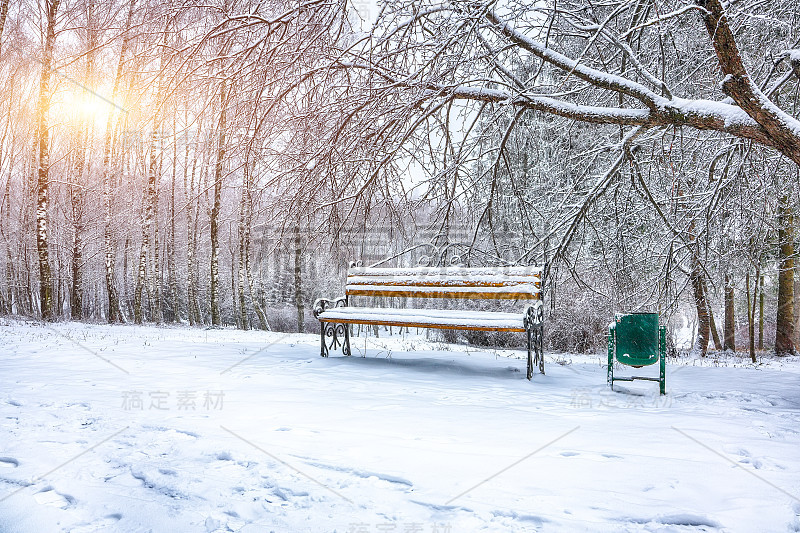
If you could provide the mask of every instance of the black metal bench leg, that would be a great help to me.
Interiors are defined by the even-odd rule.
[[[342,351],[343,355],[348,356],[352,355],[350,344],[350,324],[343,324],[344,330],[344,342],[342,346]]]
[[[543,375],[545,374],[544,363],[543,340],[543,333],[544,329],[543,326],[539,326],[536,338],[536,349],[538,360],[539,371]]]
[[[531,378],[532,380],[533,370],[532,341],[531,337],[533,332],[529,329],[526,333],[527,337],[527,349],[528,353],[527,366],[527,378],[530,382]]]

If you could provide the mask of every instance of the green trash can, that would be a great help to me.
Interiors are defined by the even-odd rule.
[[[614,381],[624,381],[643,380],[659,382],[661,394],[665,394],[665,366],[666,344],[666,328],[659,325],[659,317],[657,313],[628,313],[626,314],[616,314],[614,322],[609,326],[608,357],[608,385],[613,388]],[[659,378],[634,376],[630,377],[614,377],[613,370],[615,360],[619,363],[637,368],[660,363]]]

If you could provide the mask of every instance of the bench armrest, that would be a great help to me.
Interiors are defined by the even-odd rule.
[[[527,307],[524,314],[523,323],[526,330],[530,330],[534,328],[543,326],[544,318],[544,307],[542,301],[537,301],[536,303]]]
[[[318,318],[320,314],[327,310],[331,308],[342,307],[347,307],[347,298],[343,296],[339,298],[333,299],[328,299],[320,298],[315,301],[313,308],[313,314],[315,318]]]

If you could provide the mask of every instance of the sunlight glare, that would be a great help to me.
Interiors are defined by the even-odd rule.
[[[69,90],[64,92],[63,97],[63,108],[61,111],[68,118],[77,122],[88,122],[97,125],[103,125],[107,119],[110,112],[114,111],[116,106],[110,101],[88,90],[77,88],[74,90]]]

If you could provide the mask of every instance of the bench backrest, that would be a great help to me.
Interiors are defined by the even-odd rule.
[[[387,268],[355,267],[349,269],[347,278],[346,291],[347,296],[446,298],[484,299],[541,300],[541,289],[542,269],[538,267],[492,267],[470,268],[453,266],[447,267]]]

